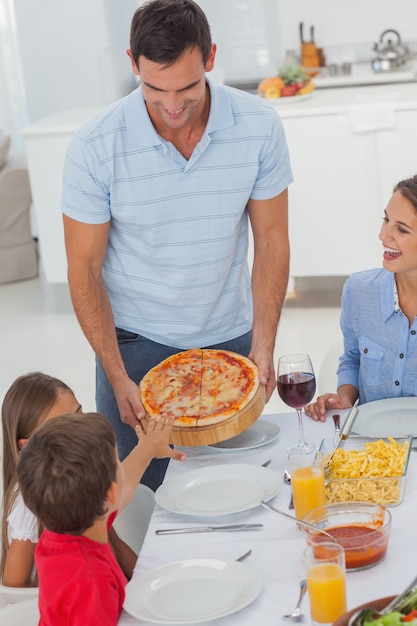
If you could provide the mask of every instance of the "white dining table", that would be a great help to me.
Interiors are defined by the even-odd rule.
[[[303,533],[294,522],[260,506],[243,512],[206,518],[169,512],[157,504],[154,511],[145,540],[134,571],[134,578],[168,563],[190,559],[218,559],[231,562],[251,548],[252,553],[245,563],[262,575],[263,585],[261,593],[251,604],[232,614],[206,622],[209,626],[278,626],[289,623],[281,617],[294,609],[299,593],[299,582],[305,575],[303,552],[306,546]],[[392,528],[387,554],[384,560],[371,568],[347,573],[347,595],[348,609],[372,600],[401,592],[417,574],[417,453],[412,450],[402,504],[389,508],[392,515]],[[269,469],[282,476],[287,464],[287,447],[299,439],[296,412],[274,414],[263,414],[260,419],[271,421],[280,427],[279,437],[265,445],[249,449],[228,451],[208,446],[181,448],[188,454],[185,462],[170,462],[165,480],[195,469],[222,464],[249,464],[258,466],[271,458]],[[251,531],[204,533],[173,535],[155,535],[155,529],[197,525],[241,523],[263,523],[262,530]],[[318,445],[324,438],[329,447],[333,444],[334,426],[330,411],[325,423],[316,422],[304,415],[304,430],[308,441]],[[269,502],[274,506],[293,515],[288,509],[291,488],[282,481],[281,491]],[[123,610],[118,626],[148,625],[152,623],[132,616]],[[310,623],[308,593],[301,607],[307,616],[306,623]],[[348,411],[339,411],[343,423]]]

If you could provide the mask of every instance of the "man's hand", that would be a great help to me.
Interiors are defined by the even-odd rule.
[[[265,351],[258,350],[257,353],[253,348],[248,356],[258,367],[260,383],[266,387],[266,402],[268,402],[272,394],[276,388],[276,382],[274,364],[272,355],[270,355]]]
[[[140,394],[138,385],[128,377],[126,376],[114,389],[115,396],[119,411],[121,421],[130,425],[134,430],[138,425],[141,426],[140,421],[145,415],[145,411],[140,399]]]

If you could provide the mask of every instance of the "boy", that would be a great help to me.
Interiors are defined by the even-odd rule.
[[[118,459],[115,436],[112,426],[102,415],[94,413],[59,416],[43,424],[30,438],[19,459],[17,471],[20,486],[26,505],[43,523],[46,529],[42,534],[35,552],[35,561],[39,577],[39,594],[40,626],[86,626],[97,624],[104,626],[116,626],[124,601],[126,579],[117,563],[108,541],[108,532],[117,514],[132,498],[141,476],[152,459],[164,456],[184,461],[184,454],[169,447],[168,442],[174,418],[162,418],[149,421],[146,434],[139,425],[136,430],[139,442],[122,464]]]

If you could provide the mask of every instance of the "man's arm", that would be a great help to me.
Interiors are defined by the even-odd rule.
[[[254,238],[254,259],[252,271],[252,283],[254,314],[252,337],[252,344],[250,356],[259,368],[260,379],[262,383],[266,385],[267,402],[276,387],[275,372],[273,357],[277,328],[287,288],[289,272],[289,260],[290,254],[288,232],[288,191],[286,190],[277,196],[268,200],[250,200],[247,205]]]
[[[138,424],[138,417],[142,417],[145,413],[140,401],[138,387],[128,376],[119,349],[115,331],[113,314],[102,278],[102,267],[107,245],[110,223],[92,225],[79,222],[64,215],[64,225],[65,243],[68,262],[68,280],[74,309],[83,332],[101,363],[115,394],[122,421],[134,427]]]

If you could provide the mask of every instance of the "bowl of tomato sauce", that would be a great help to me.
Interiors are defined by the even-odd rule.
[[[374,566],[385,558],[387,552],[391,527],[391,514],[387,508],[381,505],[357,502],[328,504],[314,509],[304,516],[303,520],[315,527],[317,531],[310,528],[303,527],[306,536],[306,540],[309,545],[317,544],[317,550],[321,542],[329,541],[329,537],[319,531],[324,531],[332,536],[336,542],[342,545],[345,550],[346,570],[351,571],[360,570]]]

